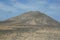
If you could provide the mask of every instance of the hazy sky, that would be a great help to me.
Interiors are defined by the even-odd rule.
[[[6,20],[8,18],[19,15],[19,14],[29,11],[41,11],[41,12],[46,14],[50,16],[55,19],[55,20],[60,21],[60,0],[0,0],[0,20]]]

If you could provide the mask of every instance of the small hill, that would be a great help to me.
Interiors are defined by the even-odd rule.
[[[57,21],[50,17],[38,11],[29,11],[31,12],[27,12],[21,15],[14,17],[13,17],[9,19],[8,19],[1,24],[6,25],[10,25],[13,26],[11,25],[15,26],[18,25],[16,26],[23,25],[49,25],[54,26],[58,26],[59,24]]]
[[[10,18],[2,22],[0,22],[0,40],[60,40],[60,23],[55,20],[54,19],[50,17],[45,14],[42,13],[38,11],[31,11],[29,12],[24,13],[21,15],[19,15],[15,17]]]

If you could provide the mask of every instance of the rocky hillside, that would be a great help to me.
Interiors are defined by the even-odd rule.
[[[52,26],[58,26],[59,24],[57,21],[50,17],[38,11],[29,11],[31,12],[27,12],[21,15],[14,17],[8,19],[1,23],[0,24],[6,25],[10,26],[8,25],[12,26],[16,26],[17,24],[17,26],[22,25],[52,25],[50,26],[54,25]]]
[[[52,18],[38,11],[29,11],[31,12],[27,12],[21,15],[14,17],[8,19],[2,22],[0,22],[0,40],[60,40],[60,23],[55,20]]]

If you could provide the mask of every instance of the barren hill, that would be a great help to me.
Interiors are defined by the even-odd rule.
[[[29,11],[31,12],[27,12],[21,15],[14,17],[13,17],[9,19],[8,19],[1,24],[5,25],[9,25],[12,26],[13,25],[14,26],[18,25],[16,26],[23,25],[49,25],[54,26],[58,26],[59,24],[57,21],[46,15],[38,11]]]
[[[0,40],[60,40],[60,23],[55,20],[52,18],[38,11],[29,11],[31,12],[27,12],[21,15],[14,17],[8,19],[2,22],[0,22]]]

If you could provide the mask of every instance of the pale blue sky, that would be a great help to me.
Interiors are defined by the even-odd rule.
[[[56,20],[60,22],[60,0],[0,0],[0,20],[5,20],[14,16],[16,16],[22,13],[30,11],[39,11],[46,14],[50,16]]]

